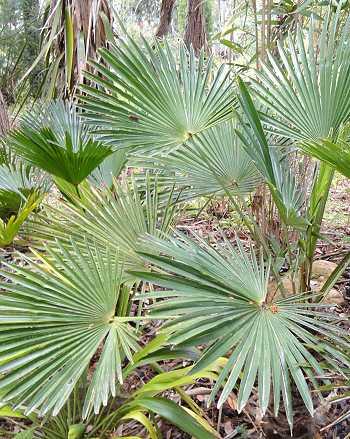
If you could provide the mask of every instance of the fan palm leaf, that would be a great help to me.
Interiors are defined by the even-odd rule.
[[[215,194],[222,195],[227,191],[234,195],[244,196],[254,191],[261,181],[261,177],[253,162],[245,152],[235,132],[236,123],[228,121],[206,130],[197,136],[190,139],[184,144],[164,157],[149,158],[141,156],[136,158],[130,157],[130,164],[146,167],[151,167],[154,171],[158,170],[166,175],[158,178],[165,186],[180,188],[179,200],[193,198]]]
[[[148,234],[158,236],[169,233],[170,229],[173,224],[178,208],[167,203],[164,207],[164,202],[159,198],[157,181],[146,177],[146,186],[142,188],[138,187],[135,180],[131,178],[120,182],[114,181],[112,189],[106,189],[102,192],[94,188],[81,190],[81,197],[75,201],[74,205],[67,203],[63,204],[61,208],[46,207],[47,214],[37,215],[29,228],[29,235],[41,246],[43,240],[51,242],[58,238],[70,246],[68,237],[72,236],[77,245],[82,245],[86,238],[95,241],[100,248],[101,254],[105,254],[105,248],[111,246],[118,251],[126,266],[143,266],[143,261],[137,253],[140,244],[139,239]],[[167,197],[170,201],[171,194]]]
[[[316,142],[310,141],[304,141],[301,145],[300,143],[300,148],[304,153],[321,161],[324,162],[343,175],[348,178],[350,178],[350,145],[347,141],[339,140],[335,143],[327,139],[321,139]]]
[[[41,415],[48,413],[57,414],[68,398],[78,380],[86,370],[92,358],[102,345],[102,350],[87,393],[84,409],[84,417],[93,408],[97,414],[101,404],[106,405],[109,395],[115,395],[116,377],[122,382],[121,364],[126,357],[132,362],[132,352],[138,349],[135,331],[130,323],[131,319],[117,306],[123,292],[120,287],[121,267],[118,263],[118,256],[114,250],[107,249],[108,258],[103,260],[96,245],[85,243],[84,253],[72,242],[69,250],[61,242],[45,248],[50,258],[38,255],[43,263],[37,262],[35,258],[28,258],[29,267],[22,268],[18,266],[9,265],[10,270],[1,272],[7,281],[1,283],[3,291],[0,297],[0,337],[1,343],[0,356],[1,360],[0,373],[1,403],[13,403],[17,406],[26,406],[26,414],[38,410]]]
[[[30,164],[43,170],[74,185],[81,183],[112,151],[111,147],[93,139],[88,130],[81,120],[76,108],[73,104],[56,101],[43,110],[38,107],[24,116],[20,128],[16,129],[9,137],[9,143],[12,150]]]
[[[99,53],[103,63],[91,62],[98,74],[93,75],[86,72],[87,78],[96,86],[82,86],[84,93],[81,97],[86,118],[103,129],[97,130],[101,138],[118,146],[128,147],[138,152],[142,151],[154,154],[160,150],[168,150],[181,144],[191,137],[232,116],[232,110],[235,100],[230,81],[228,77],[229,72],[222,67],[213,75],[213,59],[206,62],[202,53],[197,61],[193,51],[187,52],[184,47],[180,48],[177,60],[168,44],[156,42],[154,49],[143,39],[143,48],[136,43],[133,38],[126,33],[126,38],[118,40],[118,45],[111,44],[110,49],[101,49]]]
[[[0,165],[0,217],[5,220],[9,215],[16,214],[30,194],[37,193],[38,197],[48,192],[50,186],[49,179],[39,171],[30,166],[27,166],[17,160],[15,161]]]
[[[333,356],[346,361],[340,351],[332,348],[331,343],[346,347],[345,332],[332,323],[337,318],[321,310],[317,304],[308,304],[303,296],[279,300],[270,303],[266,301],[269,267],[258,262],[253,251],[246,253],[239,242],[237,250],[226,241],[226,249],[221,250],[215,249],[202,240],[198,243],[182,236],[170,241],[155,239],[147,241],[152,253],[143,254],[147,261],[159,269],[161,273],[137,272],[132,274],[167,289],[152,293],[149,297],[166,299],[155,304],[150,311],[153,317],[168,320],[163,330],[170,335],[169,344],[184,346],[209,344],[192,370],[194,373],[224,355],[228,355],[228,360],[213,389],[209,400],[213,401],[221,386],[224,386],[218,400],[218,407],[222,406],[234,387],[238,385],[238,410],[242,411],[257,381],[260,406],[265,414],[272,392],[276,416],[279,410],[281,395],[283,399],[288,421],[292,425],[293,416],[292,401],[292,382],[294,382],[309,412],[314,413],[310,385],[317,386],[316,377],[325,375],[319,357]]]
[[[333,16],[330,9],[325,20],[315,48],[314,40],[315,34],[313,19],[306,39],[302,28],[298,27],[295,38],[290,34],[287,39],[288,44],[285,49],[279,41],[278,46],[278,60],[268,53],[268,63],[262,65],[262,70],[257,73],[257,79],[253,81],[257,97],[269,111],[263,114],[263,121],[270,130],[281,135],[289,137],[299,142],[308,141],[317,141],[324,138],[335,141],[344,125],[349,121],[350,113],[350,48],[348,43],[350,32],[350,16],[346,21],[344,25],[340,27],[340,7]]]

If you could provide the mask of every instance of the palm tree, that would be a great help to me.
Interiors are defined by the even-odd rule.
[[[348,149],[346,129],[350,121],[350,77],[348,73],[350,68],[350,49],[348,42],[350,31],[350,17],[342,26],[340,17],[341,3],[334,15],[330,8],[325,19],[320,36],[316,40],[316,47],[314,47],[315,33],[312,20],[306,39],[303,29],[297,28],[295,39],[290,33],[285,47],[278,43],[278,60],[268,53],[268,60],[257,73],[257,79],[251,79],[255,96],[262,106],[260,116],[266,130],[273,134],[289,137],[299,149],[324,160],[317,167],[308,210],[308,220],[312,223],[307,232],[306,247],[306,260],[302,272],[302,288],[308,288],[310,279],[313,258],[330,187],[334,173],[335,162],[347,174],[347,165]],[[245,105],[245,111],[250,114],[253,110],[252,106]],[[339,152],[339,158],[335,158]]]
[[[39,62],[45,61],[45,81],[43,87],[43,94],[49,99],[59,96],[64,97],[70,96],[75,92],[77,87],[83,80],[83,70],[90,68],[87,63],[89,59],[95,59],[98,48],[106,46],[108,40],[113,39],[112,24],[112,15],[109,0],[48,0],[45,7],[43,27],[44,31],[39,55],[25,76],[29,75],[36,67]]]
[[[279,412],[281,393],[289,424],[292,428],[293,416],[291,383],[294,382],[311,416],[314,411],[310,386],[317,388],[317,380],[325,375],[324,365],[329,359],[348,362],[342,351],[348,344],[345,331],[332,324],[334,318],[331,314],[319,309],[319,304],[310,304],[305,302],[309,297],[304,295],[271,301],[267,296],[270,265],[257,258],[252,247],[248,253],[239,240],[236,248],[226,240],[223,246],[213,246],[196,236],[196,240],[177,234],[176,238],[165,240],[149,238],[143,242],[148,251],[141,254],[146,261],[154,265],[154,272],[132,272],[131,274],[166,289],[151,293],[146,297],[159,299],[151,309],[151,317],[167,320],[163,332],[168,335],[169,344],[177,346],[192,346],[207,345],[193,370],[200,371],[219,357],[228,355],[228,360],[211,392],[209,401],[213,402],[221,387],[223,388],[218,400],[218,407],[222,406],[234,388],[238,386],[238,412],[243,409],[248,400],[256,381],[261,409],[265,413],[270,402],[271,392],[274,403],[275,417]],[[319,361],[319,355],[324,358],[325,362]]]

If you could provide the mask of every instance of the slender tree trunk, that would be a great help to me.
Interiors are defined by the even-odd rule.
[[[22,0],[22,6],[23,20],[26,39],[26,47],[24,53],[25,60],[29,68],[35,60],[39,54],[40,36],[39,11],[40,9],[39,0]],[[35,69],[30,74],[29,78],[33,95],[37,90],[40,82],[39,79],[39,75],[42,67],[38,64]]]
[[[204,11],[203,4],[203,0],[188,0],[188,8],[186,24],[184,40],[187,47],[189,48],[192,46],[197,56],[203,47],[206,50],[208,50],[206,29]]]
[[[10,128],[10,122],[6,104],[1,91],[0,89],[0,139],[6,135]]]
[[[171,27],[172,15],[175,2],[175,0],[162,0],[160,14],[160,18],[158,27],[156,31],[156,37],[161,39],[169,33]]]

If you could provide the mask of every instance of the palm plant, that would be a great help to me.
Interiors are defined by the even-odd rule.
[[[99,126],[98,133],[101,138],[118,146],[124,145],[138,152],[155,153],[173,148],[180,145],[187,140],[219,122],[231,118],[233,105],[235,101],[228,75],[222,68],[212,77],[213,62],[211,58],[206,64],[203,53],[197,61],[192,50],[189,54],[183,46],[179,52],[179,65],[168,44],[155,43],[154,50],[144,39],[142,49],[132,37],[127,34],[125,40],[119,40],[117,45],[111,45],[110,49],[100,49],[101,63],[91,62],[97,73],[85,75],[95,86],[82,86],[84,93],[80,98],[84,104],[84,116],[94,124]]]
[[[220,359],[199,373],[191,374],[191,367],[185,367],[162,373],[160,366],[153,366],[159,373],[144,386],[131,393],[125,393],[124,389],[118,386],[114,397],[108,400],[108,406],[100,409],[96,406],[94,412],[87,410],[84,405],[89,397],[91,388],[94,383],[94,376],[91,383],[86,374],[83,374],[67,397],[67,400],[56,417],[46,416],[42,418],[33,413],[27,417],[24,413],[28,411],[28,406],[18,403],[20,409],[15,412],[8,407],[6,411],[8,415],[32,421],[27,430],[23,430],[18,436],[30,439],[42,438],[49,439],[84,438],[95,437],[97,433],[100,439],[110,437],[111,431],[130,420],[135,421],[144,427],[152,439],[157,439],[161,438],[154,416],[146,416],[150,414],[158,415],[187,433],[199,439],[212,439],[216,437],[216,433],[206,420],[200,418],[201,410],[181,388],[187,385],[193,385],[197,379],[216,379],[226,360]],[[166,338],[159,336],[137,351],[132,357],[132,361],[121,371],[124,380],[141,365],[155,365],[155,361],[159,361],[169,358],[196,358],[196,353],[187,349],[175,349],[171,351],[163,347]],[[183,404],[189,405],[181,407],[174,402],[158,395],[172,390],[177,392]],[[97,364],[98,369],[104,353],[109,357],[109,363],[114,361],[114,352],[106,350],[101,353],[100,360]],[[100,394],[106,390],[106,383],[102,380],[95,390]],[[54,350],[51,355],[54,360],[60,356],[60,352]],[[67,388],[63,387],[60,393],[62,398],[67,393]],[[47,383],[42,392],[49,394]],[[73,273],[74,267],[69,267],[69,273]],[[40,370],[33,373],[40,376]],[[108,370],[104,370],[104,374],[108,374]],[[1,408],[1,414],[6,412]],[[41,316],[42,310],[37,313]],[[33,318],[32,323],[37,319]]]
[[[279,411],[281,392],[288,421],[291,426],[293,421],[292,396],[292,382],[294,382],[309,412],[313,414],[313,404],[309,384],[317,388],[317,377],[324,377],[324,367],[319,358],[332,358],[336,361],[347,361],[340,349],[348,344],[345,339],[346,332],[334,325],[336,317],[319,309],[319,305],[307,303],[307,295],[272,301],[267,300],[269,272],[269,264],[259,263],[253,250],[247,253],[238,240],[236,249],[227,241],[225,249],[216,249],[202,240],[196,242],[184,236],[179,236],[171,240],[152,239],[145,243],[153,251],[141,254],[161,272],[135,272],[131,274],[168,290],[151,293],[148,297],[167,299],[158,302],[151,308],[150,315],[154,318],[167,319],[164,332],[169,335],[169,344],[177,346],[194,346],[208,344],[192,371],[199,371],[217,358],[227,354],[228,360],[211,392],[210,401],[214,401],[220,387],[224,386],[218,400],[218,407],[222,406],[234,387],[238,385],[238,411],[242,410],[248,399],[257,380],[260,407],[265,414],[270,400],[271,386],[276,416]]]
[[[57,177],[77,187],[94,169],[102,163],[104,159],[112,153],[112,148],[94,139],[86,126],[82,122],[74,104],[65,103],[56,100],[43,109],[37,108],[24,116],[20,127],[12,132],[9,138],[10,148],[25,161],[53,175],[58,183]]]
[[[312,225],[308,230],[307,245],[307,259],[305,269],[309,280],[315,248],[334,171],[328,164],[335,160],[341,161],[345,159],[335,159],[336,154],[343,151],[341,134],[343,127],[348,124],[350,115],[349,85],[350,51],[348,43],[350,27],[350,17],[341,26],[341,13],[342,3],[340,3],[334,15],[330,7],[323,24],[321,33],[315,46],[315,33],[313,19],[311,22],[308,34],[306,39],[302,27],[297,28],[295,39],[291,34],[286,40],[287,44],[285,48],[278,42],[278,58],[268,54],[268,61],[257,74],[257,78],[253,80],[255,95],[265,108],[260,114],[267,131],[291,138],[303,151],[328,159],[320,164],[313,186],[308,213]],[[329,151],[331,144],[337,145],[333,150],[333,159],[329,160]]]
[[[217,125],[204,131],[197,136],[190,139],[181,146],[164,157],[148,158],[144,156],[135,158],[131,156],[129,160],[129,164],[148,167],[157,172],[161,172],[158,178],[165,186],[178,188],[180,192],[177,198],[181,200],[211,195],[223,195],[228,191],[235,196],[245,196],[254,191],[261,181],[261,177],[253,162],[245,152],[235,132],[236,122],[228,121]]]

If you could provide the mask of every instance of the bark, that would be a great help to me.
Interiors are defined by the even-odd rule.
[[[184,40],[187,47],[189,48],[192,46],[194,50],[196,55],[198,55],[203,47],[207,52],[208,48],[206,30],[203,0],[188,0],[188,8]]]
[[[6,104],[2,94],[0,90],[0,139],[6,135],[10,128],[10,122],[9,118]]]
[[[160,14],[160,19],[158,27],[156,31],[156,37],[161,39],[169,33],[171,27],[172,15],[175,2],[175,0],[162,0]]]
[[[56,82],[58,91],[64,90],[63,96],[68,97],[74,94],[76,87],[83,82],[83,71],[91,69],[87,62],[92,59],[96,59],[96,54],[98,49],[107,45],[107,38],[105,26],[100,14],[102,13],[106,16],[109,23],[112,23],[112,15],[110,5],[110,0],[100,0],[97,4],[99,9],[93,14],[96,4],[93,0],[61,0],[61,26],[62,32],[60,32],[55,41],[51,50],[54,60],[65,52],[65,34],[64,30],[65,20],[65,12],[66,8],[71,11],[72,16],[74,40],[73,45],[73,69],[69,84],[65,84],[65,60],[63,56],[60,66],[60,74]],[[83,54],[77,50],[80,43],[79,38],[82,38],[85,51]],[[51,14],[54,10],[59,0],[51,0],[50,6]]]

